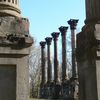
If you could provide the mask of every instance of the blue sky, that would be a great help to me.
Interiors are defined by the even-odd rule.
[[[50,36],[52,35],[49,35],[53,32],[58,31],[58,27],[62,26],[65,25],[63,26],[68,26],[67,22],[70,18],[75,19],[73,18],[79,19],[79,22],[77,27],[77,31],[79,32],[84,24],[85,16],[85,0],[20,0],[20,7],[22,12],[22,16],[28,18],[30,22],[30,33],[37,41],[38,42],[43,41],[45,37]]]

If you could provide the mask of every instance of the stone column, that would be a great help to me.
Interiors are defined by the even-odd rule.
[[[76,55],[75,54],[76,50],[75,52],[76,46],[75,35],[75,31],[78,21],[79,20],[74,19],[70,19],[68,22],[69,26],[70,24],[71,34],[71,41],[72,55],[72,77],[76,77],[77,72],[76,71]]]
[[[57,84],[58,80],[58,58],[57,47],[57,43],[58,37],[60,33],[58,32],[54,32],[50,35],[52,35],[54,42],[54,80]]]
[[[54,42],[54,83],[53,96],[54,99],[59,99],[61,88],[60,83],[58,77],[58,69],[59,71],[58,64],[58,59],[57,46],[57,40],[60,33],[58,32],[54,32],[50,35],[52,35]]]
[[[68,27],[63,26],[62,25],[59,29],[61,33],[62,39],[62,82],[66,80],[67,77],[66,72],[67,65],[67,61],[66,56],[67,58],[66,49],[66,44],[67,46],[66,41],[66,34]]]
[[[52,87],[53,89],[52,84],[52,66],[50,56],[50,47],[52,40],[52,38],[50,37],[46,37],[48,38],[45,38],[47,45],[47,85],[46,83],[47,87],[47,98],[50,98],[48,99],[52,98]]]
[[[52,80],[52,67],[50,57],[50,47],[52,40],[52,38],[50,37],[46,37],[48,38],[45,38],[47,45],[47,59],[48,63],[47,74],[48,74],[47,77],[47,83],[50,83]]]
[[[62,94],[62,99],[68,99],[69,91],[69,87],[68,89],[69,85],[68,83],[69,79],[68,81],[68,75],[66,74],[67,64],[67,58],[66,60],[67,55],[66,52],[67,54],[66,49],[66,44],[67,46],[66,41],[66,34],[68,27],[62,26],[59,28],[60,33],[61,31],[62,41],[62,90],[61,94],[62,92],[61,96]]]
[[[98,45],[100,45],[100,43],[97,42],[100,41],[100,12],[99,14],[100,10],[100,0],[85,0],[86,4],[86,16],[85,25],[82,29],[82,31],[78,34],[77,35],[77,61],[79,77],[79,99],[82,100],[100,100],[100,71],[99,73],[100,69],[100,50],[98,49]]]
[[[42,41],[40,42],[41,50],[41,68],[42,74],[41,83],[42,87],[44,85],[46,81],[45,70],[45,59],[46,61],[45,56],[45,48],[46,42]]]
[[[46,75],[45,68],[45,59],[46,61],[45,56],[45,48],[46,42],[45,41],[41,41],[40,43],[41,49],[41,78],[40,91],[40,98],[45,98],[46,97],[45,93],[46,95],[46,86],[45,85],[46,81],[46,77],[45,73]]]

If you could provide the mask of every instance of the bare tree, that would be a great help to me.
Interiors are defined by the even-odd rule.
[[[30,88],[30,96],[32,96],[33,97],[38,95],[37,92],[38,92],[38,88],[40,83],[40,77],[41,73],[40,69],[41,71],[40,64],[40,58],[41,60],[40,55],[41,51],[40,53],[40,47],[36,46],[36,41],[32,47],[31,52],[29,58],[29,72],[30,78],[29,76]]]

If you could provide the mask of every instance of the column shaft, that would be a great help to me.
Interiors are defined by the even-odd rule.
[[[72,77],[76,77],[77,72],[76,67],[76,54],[74,53],[76,53],[75,49],[76,49],[75,43],[76,45],[75,41],[76,43],[75,38],[75,31],[78,21],[79,20],[74,19],[70,19],[68,22],[69,26],[70,24],[71,34],[71,41],[72,55]]]
[[[85,0],[86,4],[86,20],[90,22],[93,22],[91,21],[96,19],[99,20],[100,18],[100,12],[99,14],[100,10],[100,0]]]
[[[71,30],[71,42],[72,54],[72,76],[76,76],[76,72],[77,74],[76,69],[76,56],[75,58],[76,54],[75,56],[75,50],[76,46],[74,45],[76,44],[75,41],[76,43],[75,38],[75,30]]]
[[[66,74],[67,65],[67,61],[66,56],[67,58],[66,49],[66,44],[67,46],[66,41],[66,34],[68,27],[63,26],[62,25],[59,29],[61,33],[62,39],[62,81],[66,80],[67,75]]]
[[[43,48],[42,47],[41,53],[42,53],[41,57],[42,55],[42,61],[41,59],[42,63],[41,67],[42,69],[42,83],[45,83],[45,52]]]
[[[45,74],[45,59],[46,61],[45,56],[45,44],[47,43],[43,42],[40,42],[41,48],[41,65],[42,77],[41,83],[44,84],[45,84],[46,79]]]
[[[66,78],[66,69],[67,65],[66,60],[66,36],[63,35],[62,38],[62,80],[65,80]]]
[[[58,79],[58,61],[57,48],[57,42],[58,41],[54,40],[54,80],[57,81]]]
[[[47,63],[48,61],[47,66],[48,66],[47,69],[47,82],[50,83],[52,79],[52,67],[50,57],[50,47],[52,39],[51,37],[46,37],[48,38],[45,38],[47,45]]]
[[[51,34],[53,38],[54,42],[54,81],[57,82],[58,82],[58,68],[59,70],[58,65],[58,57],[57,53],[58,55],[57,50],[57,39],[59,35],[59,33],[57,32],[55,32]]]
[[[48,45],[48,82],[51,82],[52,78],[52,68],[51,67],[53,66],[51,66],[50,53],[50,45]]]

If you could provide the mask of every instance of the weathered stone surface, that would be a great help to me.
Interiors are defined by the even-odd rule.
[[[16,100],[16,66],[12,65],[0,65],[0,100],[7,100],[9,96],[9,100]]]
[[[29,23],[28,19],[24,18],[20,18],[8,16],[6,17],[0,17],[0,36],[4,36],[10,34],[14,34],[18,36],[24,35],[28,35],[29,33]]]
[[[13,66],[16,67],[16,91],[15,89],[16,93],[16,100],[29,100],[29,83],[28,85],[29,81],[29,79],[28,75],[29,75],[28,71],[29,73],[28,68],[29,70],[28,65],[28,57],[27,55],[29,54],[30,48],[18,50],[14,50],[9,47],[0,47],[0,66],[8,66],[9,69],[9,66]],[[8,98],[3,100],[10,100],[9,98],[11,97],[6,97]],[[8,84],[7,82],[6,84]],[[13,100],[15,100],[14,98]]]
[[[0,0],[0,72],[1,70],[0,77],[0,100],[29,100],[29,75],[28,60],[28,56],[30,52],[30,48],[33,42],[33,40],[31,36],[29,34],[29,23],[28,19],[24,18],[21,18],[19,6],[19,0]],[[11,68],[13,65],[14,71]],[[2,91],[3,88],[3,93]],[[8,89],[7,91],[5,90]],[[2,70],[3,68],[3,72]]]
[[[77,61],[79,76],[79,100],[100,100],[100,73],[99,75],[100,71],[100,12],[99,14],[100,10],[100,0],[85,0],[86,2],[86,18],[85,23],[87,24],[83,27],[82,32],[80,32],[77,36]]]
[[[29,32],[29,23],[28,19],[24,18],[20,18],[8,16],[4,17],[0,17],[0,46],[9,46],[9,45],[14,48],[15,47],[21,48],[23,47],[27,47],[31,45],[33,41],[34,40],[30,37]]]
[[[98,96],[98,100],[100,99],[100,23],[97,23],[95,26],[95,35],[97,42],[97,47],[96,56],[97,54],[96,63],[96,69],[97,83],[97,90]]]
[[[8,16],[8,15],[12,16],[21,17],[20,12],[21,14],[19,7],[19,0],[0,0],[0,16]]]
[[[93,59],[96,57],[96,39],[94,34],[95,28],[93,23],[93,25],[89,24],[91,25],[85,25],[82,30],[83,31],[78,34],[77,35],[77,42],[76,40],[77,44],[76,42],[77,46],[77,51],[76,49],[77,54],[77,58],[78,62],[80,60],[81,61],[82,59],[82,61],[86,59],[86,58]]]
[[[99,31],[99,26],[96,24],[89,24],[84,26],[82,32],[77,35],[77,63],[78,67],[79,79],[79,99],[82,100],[99,100],[100,98],[98,94],[99,92],[99,88],[98,88],[100,83],[99,82],[98,80],[100,76],[99,77],[98,71],[99,65],[98,65],[100,61],[96,61],[97,59],[97,49],[98,51],[97,38],[98,40],[100,36]]]
[[[86,2],[86,20],[90,22],[97,20],[100,20],[100,12],[99,14],[100,10],[100,0],[85,0]]]

